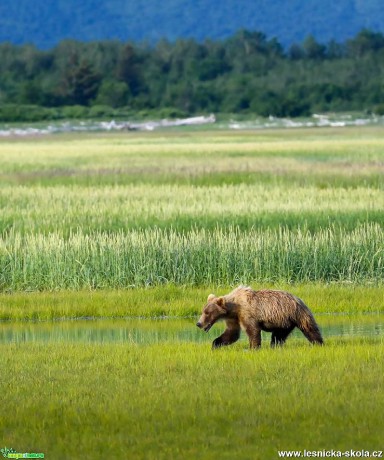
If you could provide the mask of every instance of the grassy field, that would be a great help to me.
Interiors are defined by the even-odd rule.
[[[207,186],[159,184],[146,184],[107,186],[9,186],[0,187],[0,202],[3,210],[0,228],[2,233],[12,230],[22,234],[57,232],[65,236],[75,229],[81,228],[84,234],[98,231],[113,232],[147,228],[172,228],[177,231],[186,231],[197,228],[213,229],[218,227],[223,230],[236,226],[246,231],[253,227],[267,229],[285,227],[292,229],[300,227],[313,231],[331,226],[339,226],[352,231],[357,224],[376,223],[383,225],[384,217],[384,199],[381,187],[320,187],[315,185],[299,186],[294,182],[290,183],[228,184]]]
[[[289,290],[305,300],[321,323],[325,315],[338,314],[354,325],[384,311],[384,136],[381,128],[248,131],[185,131],[51,136],[35,138],[0,140],[0,319],[8,322],[43,321],[84,317],[191,317],[191,328],[209,293],[224,294],[240,283]],[[292,338],[282,350],[270,350],[266,342],[259,352],[248,352],[245,341],[213,354],[210,349],[211,336],[203,343],[173,342],[152,344],[124,343],[48,343],[10,342],[0,344],[0,381],[6,417],[0,419],[0,442],[21,452],[46,452],[46,458],[213,459],[278,459],[278,450],[382,449],[383,362],[383,338],[378,335],[371,337],[326,337],[326,347],[310,347],[304,339]]]
[[[236,284],[255,281],[263,283],[338,282],[381,283],[384,275],[383,240],[384,204],[383,139],[379,128],[247,132],[190,132],[134,133],[87,136],[54,136],[42,139],[1,141],[0,166],[1,185],[0,256],[0,290],[5,291],[34,290],[127,288],[170,283],[181,285]]]
[[[384,144],[382,128],[363,127],[342,129],[311,129],[256,131],[219,131],[131,133],[118,134],[66,135],[48,138],[17,140],[0,140],[2,148],[0,154],[2,184],[40,185],[44,186],[59,185],[130,185],[134,183],[160,184],[215,185],[247,183],[284,183],[313,184],[323,188],[329,185],[341,186],[383,185],[382,151]]]
[[[228,293],[232,287],[215,285],[204,287],[191,287],[168,284],[161,286],[142,288],[134,288],[122,290],[103,290],[44,292],[24,292],[0,293],[0,320],[14,321],[68,319],[86,317],[100,318],[137,317],[147,318],[162,317],[191,317],[200,314],[202,307],[210,293],[221,295]],[[265,284],[261,285],[253,283],[253,288],[276,288],[288,290],[303,299],[315,313],[344,314],[352,315],[374,313],[384,313],[384,286],[364,285],[334,283],[330,284],[316,283],[301,283],[297,285],[279,284]]]
[[[5,413],[0,422],[1,434],[7,445],[17,447],[19,452],[45,452],[45,458],[62,459],[126,458],[131,459],[241,459],[278,459],[278,450],[378,450],[382,449],[382,409],[384,402],[382,364],[384,357],[383,344],[361,340],[347,341],[334,340],[322,348],[312,348],[298,341],[288,342],[285,349],[247,352],[239,346],[212,353],[208,346],[184,343],[142,346],[127,344],[102,345],[62,344],[28,344],[0,346],[0,358],[7,372],[3,372],[0,387],[5,399]]]

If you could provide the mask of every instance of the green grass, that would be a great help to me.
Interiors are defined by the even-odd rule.
[[[383,139],[379,128],[243,132],[139,133],[57,136],[39,139],[1,141],[0,234],[0,290],[117,289],[168,283],[180,285],[234,284],[255,282],[334,282],[381,283],[383,278],[383,241],[384,199],[382,183]],[[110,185],[103,176],[120,178]],[[84,175],[95,178],[88,185],[83,180]]]
[[[221,295],[228,293],[233,288],[229,286],[217,286],[195,287],[169,285],[122,290],[82,291],[38,292],[18,292],[6,294],[0,294],[0,319],[16,321],[29,320],[49,320],[63,318],[93,317],[98,318],[127,317],[138,317],[149,318],[166,316],[175,317],[198,316],[210,293]],[[254,289],[267,288],[282,289],[290,291],[304,300],[314,313],[359,314],[384,312],[384,286],[357,285],[350,283],[344,284],[306,284],[288,285],[283,283],[274,285],[253,283]]]
[[[168,343],[160,345],[139,346],[132,344],[104,345],[37,344],[1,345],[0,358],[2,373],[0,389],[7,398],[0,424],[1,439],[20,452],[44,452],[47,458],[71,459],[75,458],[194,459],[278,459],[278,450],[364,449],[369,450],[382,450],[382,409],[384,402],[382,371],[384,349],[381,342],[363,339],[345,340],[333,339],[322,349],[294,339],[284,349],[247,352],[242,344],[212,353],[208,344]]]
[[[5,234],[11,230],[22,234],[58,232],[65,235],[80,227],[84,234],[99,231],[114,232],[148,228],[172,228],[178,231],[186,231],[195,228],[213,229],[217,227],[223,229],[235,226],[247,231],[253,227],[267,229],[285,226],[292,229],[306,228],[312,231],[332,226],[351,231],[358,225],[365,223],[375,223],[384,226],[384,192],[380,189],[361,186],[355,188],[331,187],[322,189],[315,186],[299,186],[293,182],[289,184],[245,184],[202,187],[183,185],[155,185],[145,184],[110,187],[106,186],[90,187],[72,186],[38,187],[16,186],[0,187],[0,205],[2,209],[2,217],[0,221],[0,233]]]
[[[359,186],[363,183],[372,187],[383,186],[382,154],[384,143],[381,128],[369,128],[338,130],[332,129],[251,131],[247,132],[224,131],[184,133],[174,132],[107,134],[50,136],[40,139],[0,140],[0,171],[1,183],[11,185],[15,184],[52,186],[63,185],[128,185],[134,183],[144,183],[156,185],[172,184],[202,185],[206,186],[226,184],[295,183],[322,187],[330,185],[335,187]]]
[[[214,131],[99,134],[0,140],[0,319],[17,322],[18,336],[27,340],[25,320],[45,320],[48,329],[56,327],[47,320],[84,317],[190,317],[191,328],[209,293],[225,294],[241,282],[259,288],[285,289],[304,299],[321,325],[340,318],[351,330],[370,313],[384,313],[383,166],[384,139],[381,127],[348,129],[273,130],[252,132]],[[383,337],[328,337],[325,347],[312,347],[302,338],[291,337],[284,349],[270,350],[266,340],[258,353],[246,350],[246,340],[214,353],[209,350],[213,332],[202,344],[170,339],[158,344],[120,343],[0,343],[0,388],[4,401],[0,427],[0,442],[21,452],[44,452],[47,458],[218,459],[278,459],[277,450],[382,449],[383,366]],[[370,324],[380,321],[377,315],[369,315]]]
[[[285,229],[267,231],[252,229],[246,232],[233,228],[231,232],[199,230],[181,233],[171,230],[150,229],[110,234],[100,232],[89,235],[77,232],[67,238],[56,234],[23,236],[12,232],[0,241],[0,262],[2,269],[0,276],[0,287],[1,291],[30,290],[86,289],[125,288],[169,283],[194,285],[219,284],[232,285],[254,281],[259,282],[366,282],[382,283],[384,269],[384,233],[379,225],[365,225],[347,233],[339,229],[320,230],[313,234],[308,231],[292,231]]]
[[[290,229],[305,228],[313,231],[335,225],[351,232],[357,225],[375,223],[382,226],[384,221],[383,174],[383,138],[381,128],[349,129],[281,130],[238,132],[231,131],[215,132],[173,133],[169,132],[49,136],[44,138],[0,140],[0,234],[4,235],[11,230],[23,234],[56,232],[66,235],[80,228],[85,234],[97,231],[114,232],[156,227],[187,231],[193,228],[212,229],[218,226],[222,229],[238,226],[245,231],[253,227],[267,229],[285,226]]]

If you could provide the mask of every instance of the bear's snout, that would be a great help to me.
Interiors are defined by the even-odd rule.
[[[205,321],[201,322],[201,318],[196,324],[196,326],[202,329],[206,332],[208,332],[212,326],[213,324],[212,322],[206,323]]]

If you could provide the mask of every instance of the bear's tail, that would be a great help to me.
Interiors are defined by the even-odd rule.
[[[297,326],[302,332],[304,335],[311,343],[323,345],[324,343],[320,330],[310,310],[301,299],[297,298],[298,303],[299,307],[299,312]]]

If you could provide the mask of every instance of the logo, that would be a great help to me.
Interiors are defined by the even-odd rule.
[[[40,458],[44,458],[44,453],[20,453],[15,450],[16,449],[10,448],[5,447],[0,449],[0,453],[2,454],[4,458],[12,459],[16,459],[33,458],[33,459]]]

